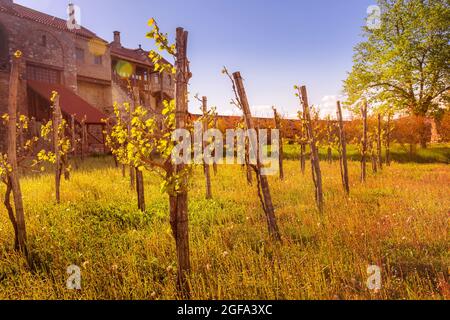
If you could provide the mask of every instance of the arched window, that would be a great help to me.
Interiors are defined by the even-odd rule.
[[[0,69],[7,69],[7,68],[9,64],[9,52],[8,39],[7,34],[4,28],[0,25]]]

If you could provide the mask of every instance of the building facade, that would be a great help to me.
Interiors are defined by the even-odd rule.
[[[38,123],[48,120],[51,114],[49,96],[46,96],[50,89],[55,89],[60,94],[62,103],[61,107],[66,119],[74,115],[78,126],[84,121],[89,127],[89,143],[93,152],[101,150],[102,138],[98,134],[101,130],[102,123],[98,118],[106,118],[111,113],[113,103],[131,102],[133,98],[132,92],[137,92],[139,102],[150,110],[158,111],[163,99],[173,99],[174,88],[172,75],[156,73],[147,52],[142,49],[130,49],[122,47],[119,31],[114,32],[114,41],[110,44],[86,28],[76,29],[68,29],[66,20],[51,16],[14,3],[13,0],[0,0],[0,115],[7,112],[11,56],[17,49],[23,52],[18,102],[20,113],[35,118]],[[5,126],[0,124],[0,147],[5,146]]]

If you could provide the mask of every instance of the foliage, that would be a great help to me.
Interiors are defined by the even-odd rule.
[[[364,36],[368,39],[356,46],[353,69],[345,82],[345,90],[348,96],[348,105],[352,105],[360,99],[364,98],[384,109],[389,108],[423,116],[435,115],[440,112],[440,103],[449,99],[448,93],[450,78],[449,64],[450,58],[450,7],[447,0],[377,0],[382,12],[380,29],[374,29],[364,28]]]

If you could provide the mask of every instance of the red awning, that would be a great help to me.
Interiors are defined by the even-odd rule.
[[[86,116],[86,124],[103,124],[102,119],[106,119],[107,116],[91,105],[71,90],[59,84],[52,84],[28,80],[27,82],[29,87],[43,98],[49,101],[54,90],[59,93],[61,110],[69,116],[74,115],[75,119],[80,123]]]

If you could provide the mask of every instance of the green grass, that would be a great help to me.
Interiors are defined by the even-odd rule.
[[[192,269],[191,281],[194,299],[447,299],[440,274],[446,275],[449,262],[448,245],[448,209],[450,205],[450,168],[444,164],[395,164],[376,175],[369,175],[366,185],[359,184],[359,163],[350,163],[351,197],[344,198],[337,164],[322,164],[326,206],[324,215],[320,216],[315,207],[311,173],[301,176],[298,161],[286,161],[286,182],[274,177],[269,178],[283,240],[281,245],[270,240],[255,188],[246,184],[244,172],[238,166],[220,166],[218,175],[213,178],[213,201],[204,201],[204,180],[201,168],[196,169],[189,196],[190,234]],[[144,214],[136,210],[136,196],[129,188],[129,183],[113,165],[112,159],[99,157],[86,160],[73,174],[70,182],[62,182],[62,205],[56,205],[54,201],[53,176],[47,175],[26,177],[22,180],[30,249],[34,264],[29,268],[22,257],[13,252],[13,231],[4,208],[0,207],[0,299],[176,299],[176,264],[175,247],[169,224],[167,196],[160,194],[159,179],[150,173],[145,176],[147,210]],[[382,266],[383,289],[372,293],[365,287],[367,265]],[[82,267],[82,291],[74,292],[66,289],[67,267],[73,264]]]
[[[435,144],[430,146],[426,149],[422,149],[417,146],[415,153],[411,154],[410,152],[409,145],[393,144],[391,151],[391,160],[400,163],[441,163],[450,164],[450,144]],[[300,149],[298,145],[286,145],[284,151],[286,159],[295,160],[299,159]],[[356,145],[348,145],[348,160],[359,161],[360,157],[360,152]],[[327,155],[327,150],[324,148],[320,148],[320,156],[322,160],[325,160]],[[333,151],[333,157],[336,161],[338,159],[338,155],[337,151]],[[385,157],[385,151],[383,151],[383,157]]]

